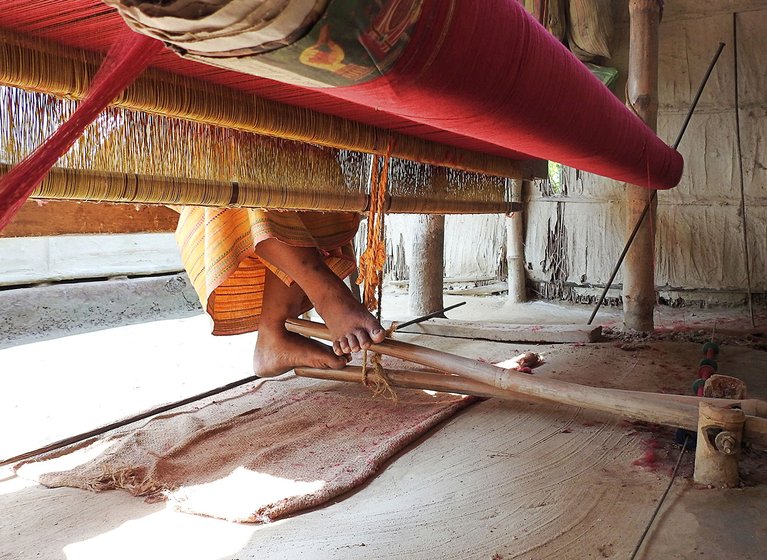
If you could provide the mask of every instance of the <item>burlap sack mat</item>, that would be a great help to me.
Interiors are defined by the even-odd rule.
[[[137,428],[113,434],[31,460],[17,466],[17,474],[51,487],[67,486],[97,491],[121,488],[152,501],[165,498],[176,510],[240,522],[266,522],[321,504],[363,483],[389,458],[443,420],[469,405],[475,399],[415,390],[397,389],[397,402],[373,395],[370,388],[355,384],[298,378],[291,373],[276,379],[262,380],[238,393],[197,407],[156,417]]]

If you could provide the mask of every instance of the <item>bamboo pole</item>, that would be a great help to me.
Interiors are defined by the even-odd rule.
[[[214,207],[267,208],[291,210],[342,211],[366,212],[369,204],[369,196],[364,193],[339,190],[316,192],[297,189],[291,191],[291,185],[281,185],[276,175],[274,183],[262,184],[243,182],[216,181],[59,168],[54,167],[30,198],[35,199],[64,200],[155,205],[188,205]],[[519,211],[519,204],[501,201],[441,200],[434,198],[423,199],[416,194],[389,197],[385,211],[391,213],[480,214]],[[0,176],[7,172],[12,166],[0,163]]]
[[[385,368],[386,381],[397,387],[419,389],[517,401],[542,400],[485,384],[459,375],[447,374],[432,370],[411,370]],[[650,393],[617,389],[608,389],[612,393],[629,399],[636,396],[643,397],[650,397],[669,406],[681,406],[691,415],[687,425],[695,430],[695,423],[692,418],[693,411],[697,411],[700,403],[730,407],[736,407],[749,417],[767,418],[767,402],[754,399],[722,399],[659,393]],[[365,383],[365,374],[360,366],[348,366],[343,369],[331,369],[302,367],[295,369],[295,373],[300,376],[318,379]],[[376,375],[368,372],[366,376]]]
[[[627,92],[627,105],[653,130],[657,130],[658,35],[660,16],[660,6],[658,0],[629,0],[630,22],[630,43]],[[652,331],[654,327],[653,316],[655,301],[655,234],[657,211],[657,198],[653,198],[647,215],[626,256],[624,272],[623,291],[624,325],[629,329],[644,331]],[[626,219],[627,235],[631,233],[639,217],[652,197],[651,190],[627,184],[626,195]]]
[[[697,426],[698,409],[697,404],[664,399],[657,394],[590,387],[554,379],[536,377],[432,349],[395,340],[388,339],[379,344],[373,344],[370,349],[374,352],[417,363],[427,367],[488,385],[509,394],[521,395],[614,414],[633,419],[696,430]],[[743,436],[759,446],[767,446],[767,419],[748,415]],[[326,340],[331,339],[327,328],[321,324],[295,319],[286,321],[286,326],[289,331]]]

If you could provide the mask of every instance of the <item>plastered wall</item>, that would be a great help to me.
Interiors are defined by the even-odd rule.
[[[659,194],[656,282],[663,298],[679,300],[737,303],[747,288],[740,196],[741,190],[737,153],[735,81],[735,44],[733,40],[733,13],[737,11],[738,105],[740,113],[746,217],[753,291],[767,293],[767,66],[767,1],[727,1],[707,3],[690,0],[679,0],[668,4],[660,30],[658,134],[670,144],[675,140],[696,90],[720,41],[727,44],[706,88],[679,148],[687,165],[679,187]],[[622,249],[627,233],[623,208],[623,185],[595,176],[570,170],[566,175],[567,193],[557,195],[537,186],[528,193],[526,249],[530,278],[538,290],[552,296],[586,301],[601,291]],[[617,36],[612,64],[619,68],[623,79],[615,86],[618,93],[624,91],[628,51],[628,3],[616,1]]]

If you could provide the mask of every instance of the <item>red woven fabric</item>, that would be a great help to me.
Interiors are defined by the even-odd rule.
[[[457,1],[449,20],[447,10],[439,10],[445,0],[426,0],[415,35],[395,68],[383,77],[363,85],[323,90],[328,95],[364,106],[345,111],[350,118],[361,118],[368,107],[439,129],[474,138],[524,154],[554,161],[619,180],[657,189],[671,188],[679,182],[683,166],[682,156],[666,145],[636,116],[632,113],[560,43],[531,17],[516,0]]]
[[[426,0],[410,46],[395,67],[383,77],[363,85],[332,89],[310,90],[183,60],[167,50],[156,57],[153,66],[277,100],[454,146],[517,159],[525,155],[549,159],[606,176],[653,188],[670,188],[679,182],[683,164],[681,156],[662,142],[550,34],[525,13],[516,0]],[[4,0],[0,16],[0,26],[78,47],[105,51],[124,24],[118,15],[97,0],[68,0],[63,8],[60,0]]]

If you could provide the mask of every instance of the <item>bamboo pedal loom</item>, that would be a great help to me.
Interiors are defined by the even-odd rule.
[[[387,380],[390,385],[512,399],[532,398],[616,414],[626,418],[694,430],[698,430],[699,403],[739,407],[744,413],[743,439],[762,448],[767,448],[767,402],[751,399],[741,400],[709,399],[696,397],[611,389],[587,386],[553,379],[538,378],[452,354],[396,340],[388,339],[379,344],[372,344],[370,351],[413,362],[443,373],[428,372],[386,371]],[[359,382],[363,381],[362,372],[357,368],[334,370],[307,368],[297,368],[296,373],[301,376]],[[287,330],[301,335],[327,340],[331,339],[325,325],[297,319],[286,321]]]

